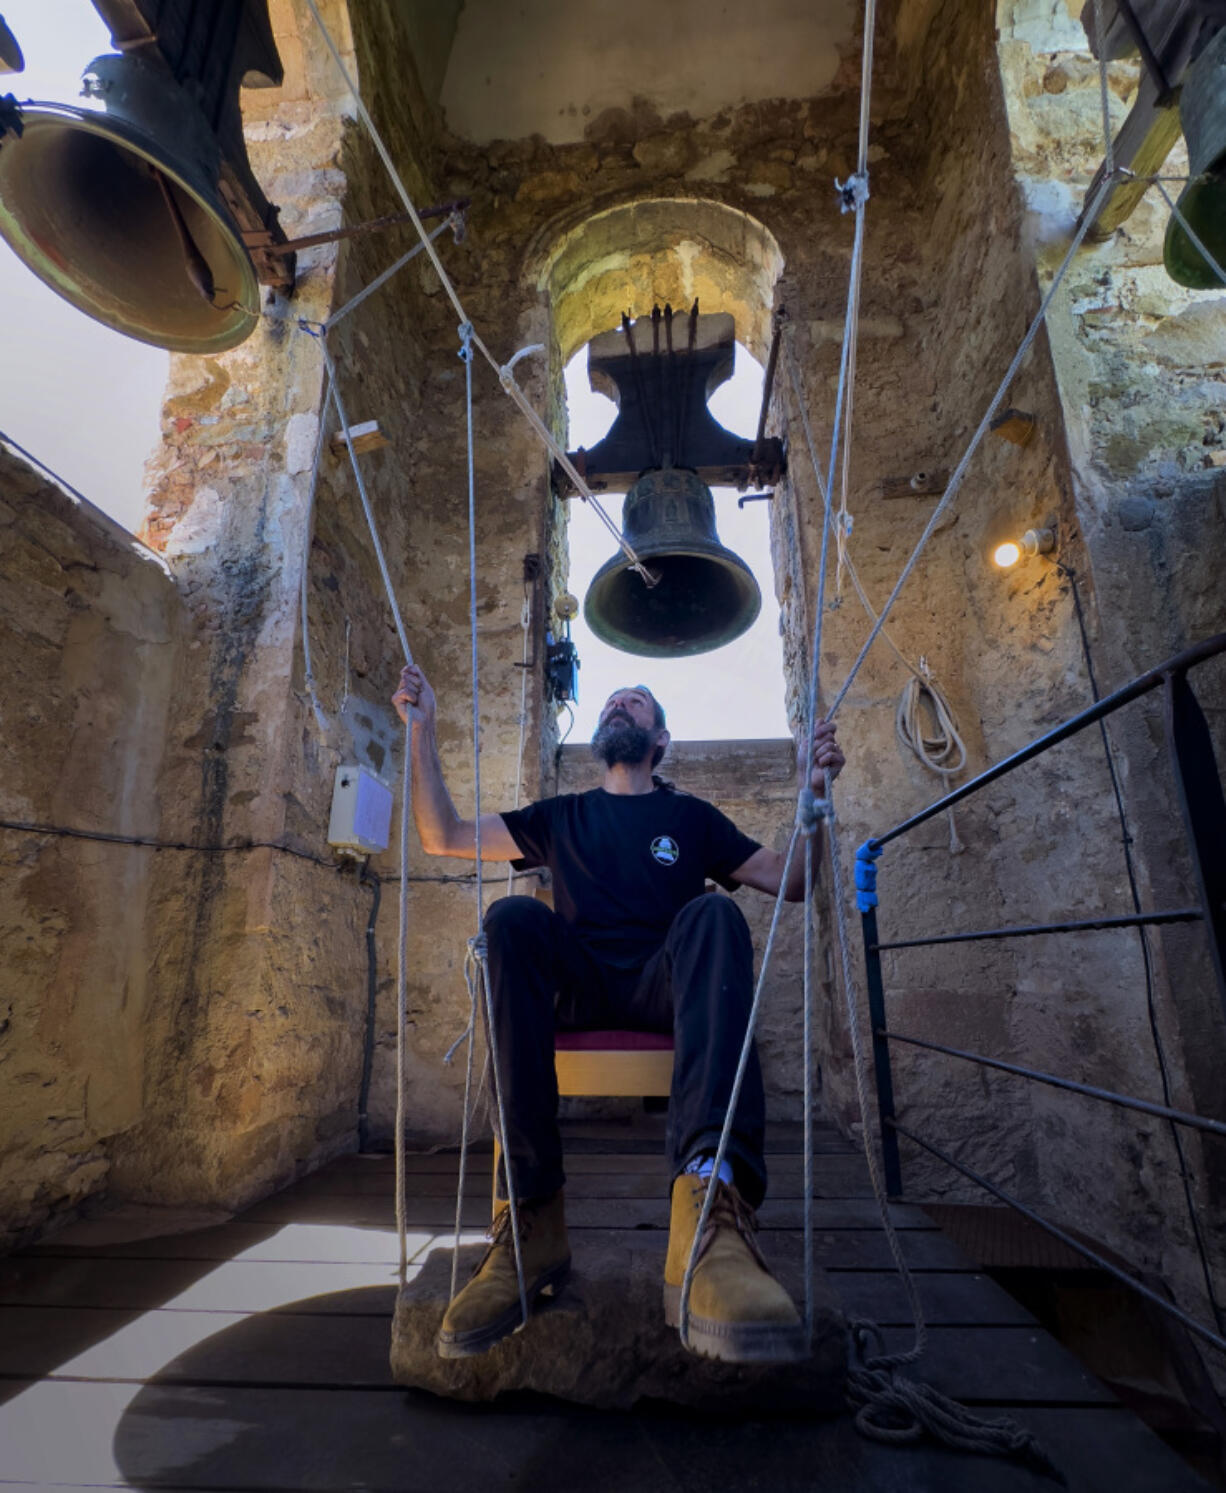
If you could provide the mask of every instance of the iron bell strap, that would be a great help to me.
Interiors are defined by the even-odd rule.
[[[176,351],[209,355],[233,347],[250,335],[260,315],[257,275],[238,226],[219,193],[220,150],[199,107],[165,70],[136,56],[104,55],[85,69],[83,103],[29,102],[10,110],[0,142],[0,233],[37,277],[88,315],[132,338]]]
[[[585,619],[594,634],[614,647],[639,656],[670,657],[697,655],[723,646],[743,634],[757,620],[762,598],[754,575],[742,559],[719,542],[711,491],[694,472],[675,467],[647,472],[628,490],[623,509],[623,537],[660,580],[649,588],[620,551],[595,575],[585,599]]]
[[[1226,27],[1218,32],[1185,74],[1180,100],[1180,116],[1189,156],[1190,179],[1178,198],[1177,209],[1218,264],[1226,266]],[[1167,226],[1164,249],[1166,271],[1179,285],[1195,289],[1223,289],[1221,280],[1174,215]]]

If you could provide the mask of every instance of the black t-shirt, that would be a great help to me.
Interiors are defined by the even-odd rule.
[[[711,803],[672,788],[658,787],[646,795],[616,795],[599,788],[582,794],[557,796],[501,815],[524,856],[512,863],[517,870],[546,866],[552,872],[555,910],[597,958],[621,969],[639,967],[662,946],[673,919],[684,904],[703,893],[708,878],[734,891],[731,876],[760,846]]]

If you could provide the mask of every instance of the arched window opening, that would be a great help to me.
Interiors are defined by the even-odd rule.
[[[755,575],[762,593],[762,610],[751,628],[734,642],[707,654],[675,659],[640,658],[615,649],[593,635],[580,614],[571,625],[581,664],[574,723],[567,733],[571,742],[591,738],[602,703],[614,689],[639,682],[649,687],[667,711],[669,731],[678,740],[776,739],[788,735],[778,602],[774,591],[769,532],[769,503],[756,502],[738,506],[736,489],[715,487],[716,521],[720,541],[743,559]],[[590,389],[586,346],[572,357],[565,370],[570,449],[593,447],[611,427],[616,411],[611,399]],[[750,440],[755,436],[763,381],[763,366],[738,342],[733,377],[716,390],[710,402],[711,413],[726,428]],[[581,602],[595,573],[611,555],[614,543],[596,513],[579,498],[568,502],[569,587]],[[623,493],[600,495],[610,516],[620,521]]]

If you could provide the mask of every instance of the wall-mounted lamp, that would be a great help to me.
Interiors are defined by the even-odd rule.
[[[1019,542],[1009,541],[998,545],[993,553],[993,560],[998,568],[1007,569],[1015,565],[1023,556],[1030,557],[1041,554],[1052,554],[1056,547],[1056,539],[1055,530],[1048,528],[1026,530]]]

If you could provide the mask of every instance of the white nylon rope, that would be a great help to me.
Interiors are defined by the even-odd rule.
[[[832,719],[845,697],[928,541],[959,488],[971,461],[987,433],[994,417],[1016,375],[1025,356],[1043,324],[1048,310],[1077,251],[1080,247],[1097,212],[1114,183],[1114,177],[1104,177],[1070,244],[1068,249],[976,431],[952,475],[946,488],[850,670],[830,706],[827,717]]]
[[[496,1105],[496,1114],[506,1180],[513,1249],[521,1311],[521,1326],[529,1319],[522,1255],[518,1208],[512,1160],[509,1148],[492,995],[489,985],[486,936],[484,928],[481,810],[479,657],[478,636],[477,587],[478,580],[475,526],[475,464],[472,373],[474,332],[467,321],[458,328],[461,341],[460,356],[465,366],[470,614],[472,716],[475,806],[474,811],[476,870],[476,932],[470,943],[475,967],[476,987],[484,996],[487,1039]],[[462,1203],[463,1176],[461,1172],[457,1204],[457,1249],[453,1256],[453,1295],[455,1282],[455,1260],[458,1253],[458,1226]],[[471,1067],[474,1032],[469,1045],[469,1072]],[[461,1161],[467,1141],[467,1127],[465,1123]],[[467,1097],[464,1116],[467,1123]]]
[[[401,815],[399,845],[400,865],[396,1000],[397,1022],[396,1092],[394,1151],[395,1159],[395,1213],[398,1238],[398,1280],[402,1290],[407,1282],[406,1188],[404,1143],[407,1016],[407,961],[409,880],[408,875],[409,836],[408,825],[412,800],[412,711],[406,720],[401,788]],[[323,335],[317,335],[328,376],[328,387],[346,445],[383,584],[406,664],[411,665],[414,661],[361,468],[352,440],[338,381],[336,367]],[[304,330],[312,330],[303,322]]]
[[[888,631],[883,629],[883,638],[911,676],[905,684],[896,713],[896,734],[925,767],[941,777],[946,788],[964,767],[967,756],[952,707],[922,657],[917,667],[901,652]],[[828,502],[827,490],[817,459],[807,409],[790,338],[785,340],[784,352],[794,403],[802,424],[808,457],[823,505]],[[862,584],[853,561],[843,545],[838,545],[843,517],[843,508],[834,522],[839,564],[844,568],[872,624],[878,617]],[[951,853],[960,853],[964,848],[958,837],[953,808],[947,810]],[[935,735],[928,735],[920,721],[923,698],[927,697],[937,730]],[[844,452],[850,449],[850,442],[844,443]]]
[[[680,1336],[689,1347],[689,1300],[702,1239],[710,1216],[722,1164],[725,1158],[743,1079],[752,1047],[761,999],[789,875],[799,836],[811,837],[829,804],[816,801],[808,785],[817,715],[818,667],[831,517],[828,501],[824,513],[814,645],[807,720],[804,724],[805,783],[798,800],[796,822],[789,843],[733,1087],[682,1284],[680,1311]],[[849,366],[857,321],[864,232],[864,208],[869,196],[866,166],[875,0],[866,0],[862,66],[860,172],[846,183],[835,183],[843,198],[843,209],[855,211],[855,228],[849,282],[849,291],[830,455],[830,481],[835,468]],[[807,1256],[812,1242],[811,1187],[806,1180],[804,1232]],[[805,1323],[812,1321],[811,1262],[806,1258]],[[804,1170],[812,1178],[811,1124],[806,1123]],[[807,1016],[812,994],[806,977],[804,1004]],[[807,1073],[812,1061],[811,1048],[806,1047],[803,1058]],[[805,1035],[811,1043],[811,1021],[805,1020]],[[806,921],[813,916],[811,904],[805,911]],[[805,960],[805,972],[808,977],[811,960]],[[811,846],[806,853],[811,862]]]
[[[300,598],[301,627],[304,667],[304,679],[317,727],[322,735],[326,733],[328,724],[318,696],[312,661],[309,622],[309,575],[313,536],[317,490],[331,394],[332,376],[329,370],[319,417],[318,429],[310,480],[306,517]]]
[[[397,170],[386,145],[369,112],[320,13],[315,0],[305,0],[325,44],[352,97],[359,115],[419,238],[462,325],[473,325]],[[538,416],[510,373],[511,364],[500,365],[479,335],[474,330],[471,342],[499,376],[502,385],[571,480],[582,498],[594,507],[632,566],[649,586],[659,579],[648,572],[560,445]]]

